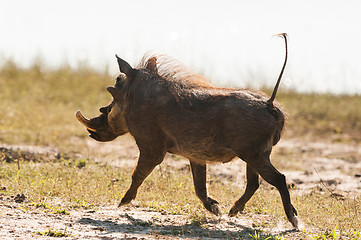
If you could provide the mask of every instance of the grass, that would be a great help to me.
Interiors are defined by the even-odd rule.
[[[98,108],[107,104],[112,99],[105,89],[109,85],[114,84],[113,77],[106,73],[97,72],[86,67],[72,69],[66,66],[54,70],[44,69],[40,62],[27,69],[18,68],[13,62],[9,61],[0,68],[0,144],[24,144],[56,147],[61,153],[58,157],[52,158],[47,155],[15,152],[5,149],[0,150],[0,195],[10,196],[25,192],[30,206],[43,209],[50,214],[68,214],[71,208],[93,208],[107,204],[117,205],[130,183],[130,171],[102,164],[96,163],[83,147],[87,138],[84,128],[76,121],[74,114],[79,108],[88,116],[98,115]],[[288,111],[289,118],[287,126],[286,138],[310,138],[334,142],[361,143],[361,96],[340,96],[296,93],[291,91],[285,92],[279,91],[277,99]],[[303,222],[310,228],[319,229],[315,232],[304,232],[305,237],[317,239],[337,239],[338,235],[352,239],[360,239],[361,231],[361,196],[353,194],[342,200],[333,197],[325,190],[303,194],[290,194]],[[140,189],[138,197],[137,202],[140,206],[169,214],[180,214],[189,216],[191,224],[200,228],[209,216],[195,195],[189,169],[177,170],[176,174],[169,173],[176,170],[162,167],[153,172]],[[262,221],[254,220],[254,229],[260,229],[279,225],[280,219],[286,221],[278,193],[267,184],[263,184],[245,208],[245,215],[251,217],[255,215],[266,216]],[[221,210],[224,215],[243,190],[234,188],[228,180],[209,181],[209,190],[220,203]],[[282,235],[270,236],[258,231],[249,233],[253,239],[283,239]],[[49,232],[39,233],[48,236],[66,233],[49,229]],[[61,206],[54,204],[51,199],[62,198]],[[73,153],[79,153],[90,158],[79,157]]]
[[[58,230],[54,230],[50,228],[47,231],[43,232],[37,232],[38,236],[39,235],[50,237],[69,237],[70,235],[66,233],[66,229],[63,230],[65,231]]]
[[[68,139],[75,136],[84,136],[82,130],[76,122],[74,114],[78,109],[82,109],[86,113],[93,115],[97,114],[97,110],[102,104],[106,104],[111,100],[110,96],[105,90],[106,86],[113,84],[112,78],[108,74],[96,72],[90,69],[85,67],[75,70],[65,67],[55,70],[46,70],[42,69],[41,64],[34,64],[30,69],[21,69],[9,60],[0,70],[0,82],[2,90],[0,92],[0,133],[0,142],[12,144],[27,144],[62,147],[69,149],[73,143]]]
[[[70,210],[76,208],[94,209],[98,206],[115,205],[119,202],[130,182],[130,173],[122,169],[118,169],[107,165],[95,163],[89,160],[86,166],[79,168],[76,164],[76,159],[43,162],[21,161],[20,164],[13,162],[3,164],[0,170],[0,186],[6,186],[5,190],[0,191],[1,195],[10,196],[20,192],[25,192],[29,201],[28,208],[36,207],[50,214],[69,214]],[[194,193],[189,169],[179,170],[174,174],[169,166],[154,171],[140,188],[136,205],[166,214],[187,215],[192,226],[202,228],[202,224],[207,222],[207,213]],[[341,200],[333,197],[325,191],[315,191],[305,194],[300,194],[291,190],[292,201],[301,215],[300,218],[308,228],[322,229],[322,232],[316,234],[312,231],[303,233],[307,236],[320,238],[324,235],[330,236],[336,227],[338,234],[355,239],[359,239],[351,236],[359,236],[361,231],[360,225],[361,219],[361,195],[346,197]],[[261,216],[261,218],[255,218],[253,224],[254,229],[272,228],[279,225],[280,221],[287,222],[282,207],[278,192],[267,184],[263,184],[247,205],[243,214],[247,217]],[[235,189],[229,181],[209,181],[209,192],[219,201],[222,214],[226,214],[233,203],[241,194],[244,189]],[[54,204],[51,199],[62,199],[62,205]],[[271,236],[264,233],[260,239],[266,239]],[[275,235],[267,239],[278,239]],[[152,224],[148,222],[142,224]]]
[[[338,96],[327,94],[301,94],[290,91],[285,93],[281,91],[280,92],[276,99],[287,109],[289,115],[289,119],[287,127],[287,133],[293,137],[299,137],[310,136],[314,138],[325,139],[335,142],[352,142],[361,143],[361,96],[357,95],[352,96],[344,95],[338,95]]]

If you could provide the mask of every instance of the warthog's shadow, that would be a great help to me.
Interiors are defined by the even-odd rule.
[[[172,237],[208,238],[221,239],[252,239],[250,234],[254,235],[256,230],[259,234],[259,236],[267,238],[274,235],[260,233],[257,228],[250,228],[241,224],[235,223],[230,220],[208,220],[205,222],[197,222],[180,225],[176,224],[172,225],[162,225],[161,223],[157,223],[134,218],[126,214],[121,214],[120,217],[130,220],[126,223],[118,223],[112,220],[98,220],[86,217],[78,220],[77,223],[85,225],[91,225],[98,228],[94,228],[100,231],[99,236],[103,235],[105,238],[107,234],[116,233],[121,233],[128,234],[135,235],[139,234],[143,235],[149,235],[149,237],[165,236]],[[202,226],[203,223],[221,224],[222,221],[224,221],[229,225],[240,230],[232,230],[210,229]],[[276,234],[277,236],[282,235],[298,230],[287,230]]]

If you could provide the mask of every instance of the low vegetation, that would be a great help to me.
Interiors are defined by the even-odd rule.
[[[96,115],[95,108],[108,103],[111,99],[105,88],[113,83],[114,77],[105,72],[100,73],[86,67],[74,70],[67,66],[55,70],[43,68],[40,62],[27,69],[19,68],[10,60],[0,68],[0,144],[15,144],[49,146],[56,148],[62,153],[55,156],[12,151],[5,147],[0,149],[0,197],[5,198],[16,198],[15,194],[24,193],[26,198],[23,208],[38,208],[49,214],[69,214],[70,209],[79,208],[93,209],[108,204],[117,205],[130,183],[129,171],[96,162],[83,146],[87,137],[83,128],[76,120],[74,114],[80,108],[90,116]],[[361,144],[361,96],[342,96],[295,93],[291,91],[285,93],[280,90],[277,99],[288,112],[289,118],[285,138],[301,138],[333,142]],[[325,188],[306,193],[291,188],[292,201],[301,215],[301,219],[308,229],[301,233],[304,238],[323,239],[361,239],[361,195],[356,193],[340,198],[331,193]],[[189,169],[176,170],[163,167],[153,172],[140,189],[140,194],[136,197],[139,206],[170,214],[187,215],[195,226],[201,227],[208,215],[194,193]],[[278,193],[267,184],[263,184],[246,207],[244,215],[251,217],[255,215],[266,216],[267,221],[254,221],[254,229],[249,234],[251,239],[285,239],[280,235],[268,235],[261,230],[276,226],[282,219],[286,221]],[[241,195],[244,189],[237,189],[227,180],[209,179],[209,190],[220,203],[222,214],[226,214],[235,199]],[[68,236],[66,230],[49,230],[37,234],[49,236]],[[61,203],[55,203],[53,199],[61,199]],[[277,166],[282,169],[288,166]]]
[[[38,232],[36,233],[43,236],[52,237],[69,237],[70,235],[66,233],[66,229],[62,230],[64,231],[58,230],[52,230],[50,227],[50,229],[44,232]]]
[[[9,197],[19,193],[26,193],[26,202],[23,206],[24,211],[36,208],[49,214],[69,214],[69,210],[78,208],[89,209],[95,209],[100,206],[109,205],[116,205],[120,200],[130,182],[129,172],[105,164],[101,164],[88,160],[86,166],[79,168],[76,163],[78,159],[56,159],[43,162],[23,161],[17,162],[13,161],[2,165],[0,172],[0,186],[3,186],[0,195]],[[304,193],[291,189],[292,199],[301,216],[301,220],[310,230],[303,232],[304,236],[311,236],[321,240],[323,235],[327,235],[327,239],[336,232],[340,235],[349,237],[353,239],[360,235],[361,209],[361,195],[342,197],[333,196],[325,189]],[[169,167],[162,167],[153,172],[141,188],[136,203],[140,207],[147,208],[170,215],[187,215],[194,226],[201,227],[203,222],[207,221],[208,212],[204,209],[194,193],[189,169],[177,170],[177,174]],[[267,233],[262,233],[262,229],[268,229],[277,226],[282,221],[287,222],[277,191],[267,184],[262,184],[260,189],[250,201],[243,214],[247,217],[261,216],[261,220],[256,218],[252,225],[259,233],[252,233],[254,237],[267,236]],[[222,214],[226,214],[235,199],[240,196],[243,190],[235,188],[231,181],[210,178],[209,182],[210,192],[221,203],[220,207]],[[322,229],[322,232],[313,233],[312,229]],[[57,204],[54,199],[62,199],[61,204]]]
[[[348,95],[315,94],[302,94],[291,91],[285,93],[281,91],[277,99],[287,110],[289,115],[289,119],[287,127],[287,134],[291,137],[304,137],[306,136],[318,139],[327,139],[328,141],[349,143],[350,142],[361,143],[361,96],[357,95],[350,96]]]

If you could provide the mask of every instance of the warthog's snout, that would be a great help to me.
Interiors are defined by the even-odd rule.
[[[97,117],[90,119],[86,118],[80,111],[77,111],[76,114],[77,119],[84,125],[89,133],[89,137],[90,137],[98,141],[111,141],[115,139],[118,135],[115,134],[112,130],[108,123],[107,116],[108,115],[103,113]]]

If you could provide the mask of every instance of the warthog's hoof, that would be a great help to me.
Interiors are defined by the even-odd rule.
[[[205,202],[204,204],[205,208],[209,211],[217,216],[219,216],[219,212],[220,212],[218,207],[217,204],[219,204],[217,201],[209,197],[208,196],[206,204]]]
[[[229,217],[233,217],[237,215],[238,213],[243,211],[244,207],[244,205],[242,206],[238,206],[234,205],[230,210],[228,215]]]
[[[131,202],[133,200],[128,198],[123,198],[119,204],[118,203],[118,207],[124,206],[125,205]]]
[[[228,216],[231,217],[233,217],[237,215],[239,211],[233,208],[229,211],[229,212]]]
[[[295,229],[299,230],[298,218],[296,216],[292,216],[294,217],[291,217],[291,219],[289,219],[292,225]]]
[[[298,215],[296,209],[292,206],[293,213],[294,215],[289,218],[289,220],[295,229],[299,230],[299,227],[298,220],[296,216]]]

